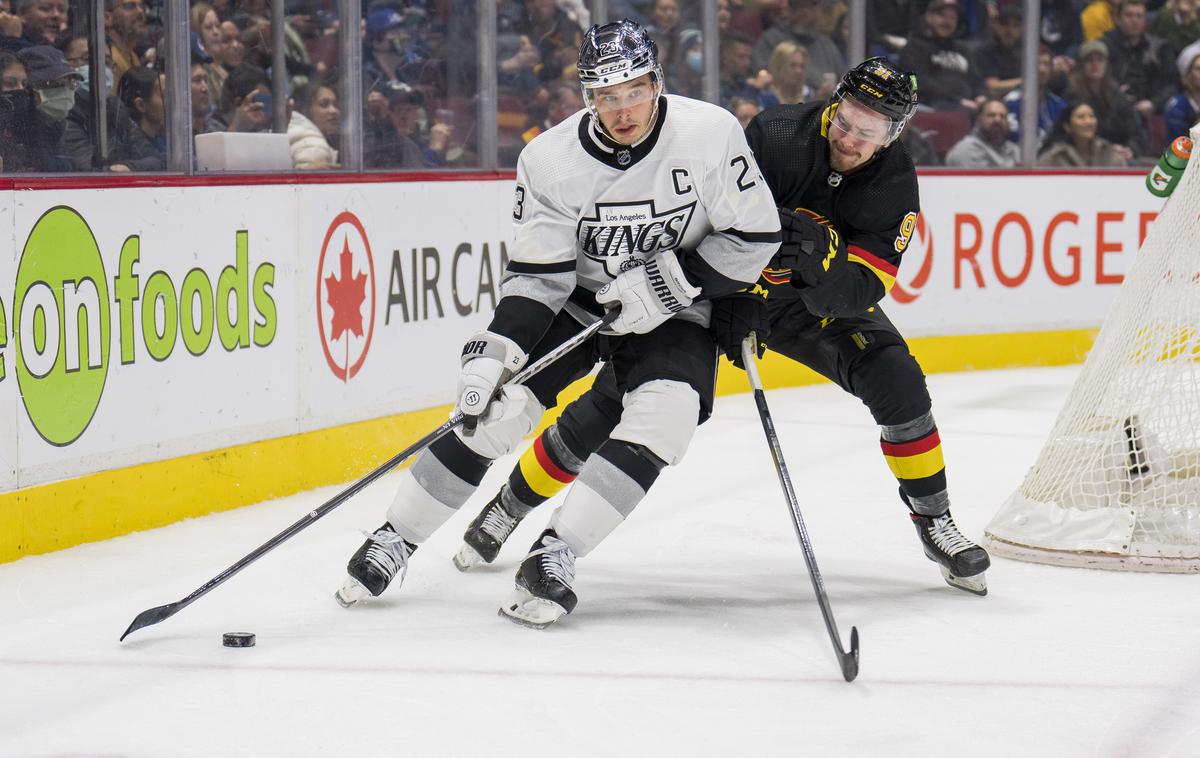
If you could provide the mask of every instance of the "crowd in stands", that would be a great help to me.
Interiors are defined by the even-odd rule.
[[[0,172],[156,171],[167,168],[166,88],[162,0],[105,0],[105,71],[91,72],[86,4],[78,0],[0,0]],[[1200,113],[1200,0],[1042,0],[1036,85],[1037,165],[1110,167],[1152,162],[1169,139],[1187,132]],[[918,164],[1003,169],[1021,165],[1023,9],[1020,0],[867,0],[867,54],[886,56],[918,77],[920,109],[902,140]],[[192,133],[286,131],[294,169],[339,169],[344,87],[339,72],[336,0],[284,0],[285,92],[273,92],[270,0],[195,0],[189,5]],[[474,0],[364,0],[361,24],[364,163],[370,169],[418,169],[478,166],[478,51]],[[848,64],[849,22],[847,0],[718,0],[719,99],[744,125],[765,107],[827,99]],[[573,62],[590,14],[584,0],[497,0],[496,99],[500,164],[512,167],[523,145],[583,107]],[[696,0],[608,0],[609,17],[629,17],[646,25],[657,40],[670,91],[700,98],[704,67],[700,3]],[[94,101],[104,97],[105,139],[100,140]],[[277,97],[286,100],[286,121],[275,124]]]

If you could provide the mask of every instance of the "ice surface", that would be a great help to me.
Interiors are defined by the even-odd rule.
[[[633,516],[577,568],[578,610],[545,632],[526,630],[496,616],[518,560],[550,515],[546,506],[524,522],[494,567],[463,575],[450,564],[463,528],[507,474],[510,459],[495,466],[475,499],[415,555],[405,587],[347,611],[333,600],[347,558],[382,519],[395,479],[388,477],[176,616],[116,642],[138,611],[180,599],[338,491],[331,488],[0,566],[0,756],[637,756],[1154,756],[1200,756],[1200,577],[1137,575],[1038,566],[997,559],[989,574],[990,596],[981,599],[947,587],[922,552],[877,446],[877,430],[859,402],[827,386],[767,393],[843,639],[856,624],[862,636],[862,673],[852,685],[841,680],[749,395],[722,398],[680,467],[667,471]],[[1034,461],[1077,368],[936,375],[930,378],[958,524],[975,538]],[[220,645],[225,631],[254,631],[258,647],[232,650]]]

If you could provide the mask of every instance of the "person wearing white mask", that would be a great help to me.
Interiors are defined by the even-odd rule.
[[[27,71],[27,84],[32,94],[34,113],[29,135],[41,172],[57,172],[71,170],[71,162],[63,146],[66,117],[75,104],[75,94],[82,79],[68,64],[62,52],[53,46],[35,45],[20,51],[19,56]]]

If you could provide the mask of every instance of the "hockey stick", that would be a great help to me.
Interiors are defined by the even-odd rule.
[[[796,533],[801,545],[816,597],[819,605],[844,678],[848,683],[856,678],[859,668],[859,641],[856,627],[851,628],[849,653],[842,649],[840,636],[830,608],[829,602],[786,465],[766,400],[765,393],[757,370],[756,357],[757,336],[752,331],[742,343],[742,360],[753,391],[755,401],[780,482],[789,507]]]
[[[461,412],[455,412],[450,419],[369,473],[313,511],[309,513],[181,600],[146,610],[138,614],[121,637],[120,642],[134,631],[160,622],[172,616],[221,584],[264,555],[329,513],[350,498],[410,457],[448,434],[466,420]],[[507,384],[523,383],[577,347],[616,318],[619,310],[611,310],[603,318],[587,327],[512,377]]]

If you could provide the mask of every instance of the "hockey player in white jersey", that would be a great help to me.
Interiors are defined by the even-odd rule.
[[[709,299],[752,287],[781,241],[778,214],[735,117],[714,105],[667,94],[655,44],[639,24],[624,20],[590,28],[580,48],[578,66],[586,108],[533,140],[519,157],[513,217],[516,238],[490,328],[471,337],[463,351],[457,406],[468,419],[461,429],[429,446],[404,473],[386,520],[350,559],[347,578],[336,597],[345,606],[382,593],[396,577],[403,577],[413,552],[467,500],[494,459],[511,451],[531,430],[562,389],[604,360],[621,398],[620,419],[608,440],[584,461],[577,480],[520,567],[513,597],[499,610],[518,623],[542,627],[574,609],[574,559],[586,555],[632,511],[665,466],[680,462],[696,427],[711,411],[717,349],[708,330]],[[508,377],[600,317],[607,308],[620,308],[610,327],[519,386],[502,386]]]

